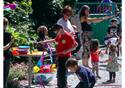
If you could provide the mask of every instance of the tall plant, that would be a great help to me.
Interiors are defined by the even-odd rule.
[[[29,19],[29,16],[32,12],[32,7],[31,9],[32,2],[30,0],[26,0],[16,1],[13,0],[14,3],[16,3],[16,9],[14,10],[4,10],[4,16],[8,18],[9,22],[9,24],[8,31],[12,33],[12,34],[15,39],[14,44],[15,46],[24,45],[31,45],[31,42],[37,39],[37,36],[36,31],[32,30],[33,28],[32,26],[34,25],[31,19]],[[12,3],[12,1],[12,0],[11,1],[11,2],[8,3]],[[5,3],[7,3],[6,0]]]

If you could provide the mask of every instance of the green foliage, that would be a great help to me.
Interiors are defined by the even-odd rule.
[[[76,8],[75,7],[77,0],[64,0],[64,6],[66,5],[70,5],[72,8]]]
[[[17,29],[14,28],[10,26],[8,27],[8,31],[11,33],[14,39],[14,46],[19,46],[19,45],[31,45],[31,43],[37,39],[37,35],[34,30],[30,30],[30,29],[28,29],[29,27],[28,27],[28,24],[27,25],[20,26],[20,28],[17,27]],[[21,30],[22,27],[22,30]],[[25,28],[27,28],[25,29]],[[24,27],[24,28],[23,28]],[[26,30],[27,29],[27,30]],[[31,47],[32,47],[32,46]]]
[[[9,80],[12,79],[19,79],[17,80],[27,79],[26,76],[27,76],[28,66],[26,64],[22,63],[21,64],[15,63],[17,64],[13,64],[10,69],[8,78]]]
[[[9,21],[13,26],[18,25],[19,27],[20,22],[29,21],[29,15],[32,11],[31,4],[32,6],[32,2],[29,0],[21,0],[21,2],[13,1],[13,2],[17,4],[17,6],[15,10],[12,10],[8,11],[4,10],[4,16],[7,17]]]
[[[36,27],[36,28],[40,26],[41,25],[45,25],[49,27],[50,27],[55,23],[56,23],[58,19],[59,19],[61,14],[60,15],[61,11],[61,10],[63,6],[63,0],[32,0],[32,5],[33,13],[32,17],[34,20]]]
[[[19,2],[14,1],[16,4],[17,2],[17,8],[15,10],[5,11],[4,12],[4,16],[8,18],[9,22],[8,32],[9,30],[10,34],[11,32],[14,38],[14,46],[25,45],[32,45],[32,42],[36,40],[37,39],[37,35],[35,30],[33,30],[32,26],[34,25],[31,19],[29,19],[29,14],[33,13],[32,12],[32,7],[31,9],[32,2],[29,0],[22,0]]]
[[[8,83],[7,81],[8,88],[19,88],[19,80],[23,80],[27,79],[27,75],[28,67],[26,64],[22,63],[20,64],[15,64],[11,65],[10,72],[9,70]]]

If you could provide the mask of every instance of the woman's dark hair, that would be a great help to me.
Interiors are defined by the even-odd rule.
[[[88,16],[85,14],[85,10],[89,10],[90,9],[88,5],[83,5],[81,8],[80,13],[80,17],[84,16]]]
[[[63,14],[70,13],[71,16],[73,12],[72,11],[72,7],[68,5],[67,5],[63,8],[62,12]]]
[[[98,48],[99,47],[99,43],[98,39],[92,39],[90,45],[90,50],[91,52],[95,52]]]
[[[39,35],[38,41],[43,40],[45,40],[45,31],[49,31],[48,30],[46,26],[41,26],[37,29],[38,37]]]
[[[65,65],[67,68],[70,67],[75,67],[73,66],[78,65],[78,61],[74,58],[71,58],[67,60]]]

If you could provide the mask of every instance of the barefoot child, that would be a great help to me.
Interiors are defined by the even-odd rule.
[[[86,67],[82,66],[78,66],[78,63],[76,59],[72,58],[68,60],[67,59],[66,66],[71,72],[75,72],[78,77],[80,81],[79,84],[74,88],[93,88],[95,84],[96,80],[94,75],[91,70]]]
[[[101,76],[100,78],[99,73],[98,67],[99,61],[99,52],[100,54],[99,49],[99,41],[97,39],[93,39],[91,40],[90,49],[91,56],[92,70],[94,74],[96,72],[97,79],[98,77],[100,80]]]

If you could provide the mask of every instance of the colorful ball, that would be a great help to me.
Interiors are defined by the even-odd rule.
[[[40,68],[38,66],[34,66],[33,69],[34,73],[36,73],[40,71]]]
[[[51,72],[56,72],[57,71],[56,64],[52,64],[51,67]]]
[[[40,72],[43,73],[47,73],[51,72],[51,65],[44,65],[40,67]]]

